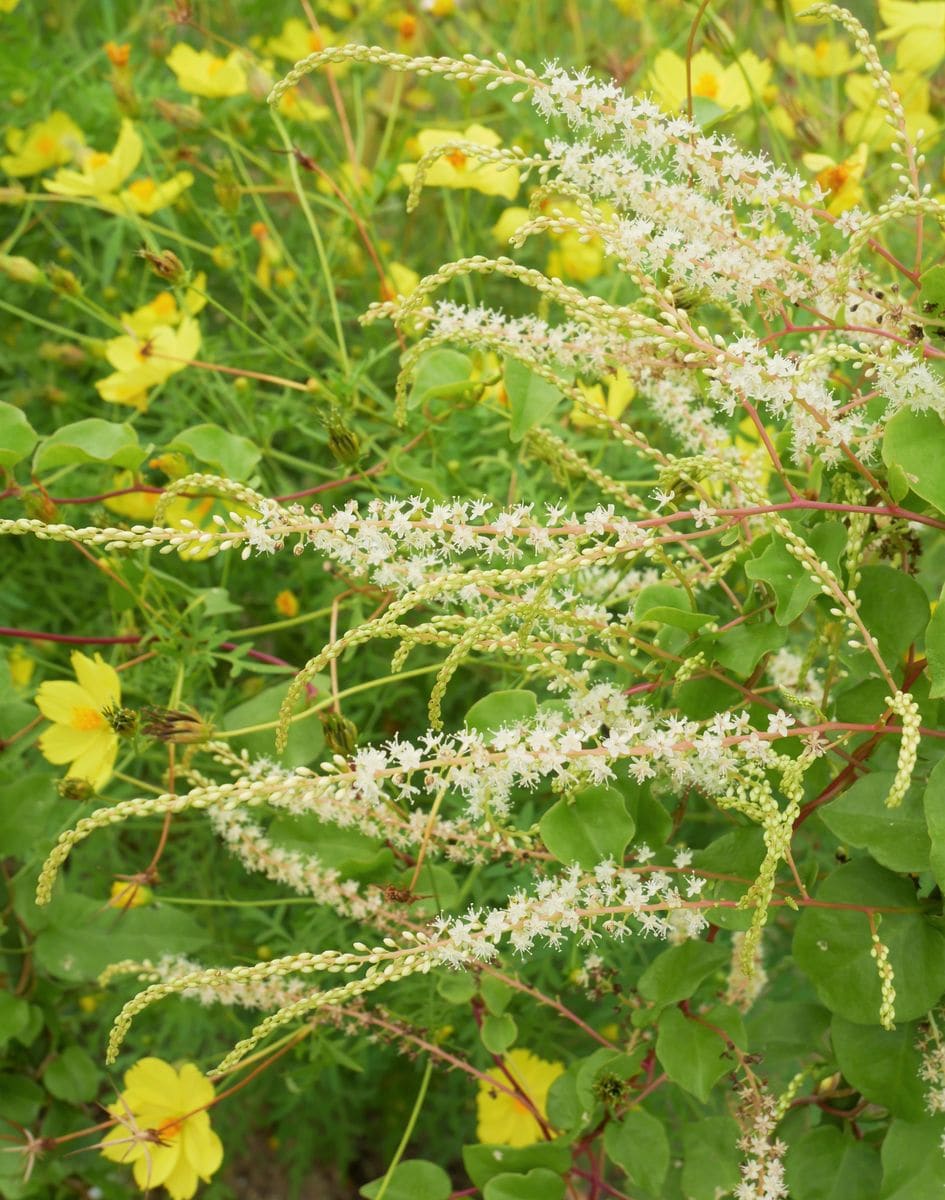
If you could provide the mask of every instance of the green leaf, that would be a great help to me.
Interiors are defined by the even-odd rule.
[[[768,583],[776,598],[775,620],[781,625],[789,625],[802,614],[821,586],[787,549],[787,544],[782,538],[772,535],[763,552],[745,564],[747,578]],[[826,561],[836,574],[839,570],[840,556],[846,543],[846,531],[840,523],[823,523],[804,533],[806,540],[819,560]]]
[[[535,373],[516,359],[506,359],[504,365],[504,384],[510,407],[510,440],[514,443],[520,443],[529,428],[544,421],[554,410],[564,395],[559,388]]]
[[[0,1116],[23,1125],[31,1124],[39,1112],[46,1098],[44,1091],[35,1081],[20,1074],[0,1074]]]
[[[725,880],[711,880],[702,894],[707,898],[731,901],[740,899],[757,876],[765,854],[763,833],[756,825],[734,830],[717,838],[694,856],[693,865],[698,871],[737,877],[745,882],[729,882]],[[721,907],[705,911],[707,921],[727,930],[743,930],[749,928],[753,914],[743,909]]]
[[[868,905],[909,911],[882,913],[879,935],[888,948],[896,992],[895,1012],[897,1021],[912,1021],[934,1007],[945,989],[945,934],[921,914],[913,885],[868,860],[858,860],[840,867],[827,878],[815,894],[818,900],[839,904]],[[833,1012],[862,1025],[879,1025],[880,983],[873,957],[869,923],[864,913],[850,910],[812,907],[805,910],[797,923],[793,944],[794,961],[811,980],[821,1001]]]
[[[526,1174],[504,1173],[493,1177],[485,1186],[483,1193],[484,1200],[562,1200],[565,1193],[565,1182],[561,1176],[543,1168],[534,1168]]]
[[[739,1168],[741,1156],[738,1146],[742,1131],[732,1118],[720,1116],[699,1117],[698,1121],[687,1121],[682,1128],[683,1152],[682,1186],[687,1200],[718,1200],[719,1194],[727,1194],[735,1189],[742,1177]]]
[[[455,1005],[467,1005],[477,991],[477,984],[475,976],[470,972],[460,969],[438,974],[436,986],[436,991],[447,1003]]]
[[[491,1054],[502,1054],[514,1044],[518,1033],[517,1025],[513,1017],[507,1014],[499,1016],[488,1014],[483,1019],[480,1034],[482,1044]]]
[[[657,1057],[670,1079],[705,1103],[714,1084],[725,1074],[733,1069],[734,1061],[722,1036],[708,1026],[718,1026],[740,1049],[745,1047],[745,1032],[740,1015],[734,1008],[719,1005],[697,1019],[686,1017],[678,1007],[667,1008],[660,1016],[656,1046]]]
[[[785,1162],[787,1183],[791,1200],[876,1200],[880,1183],[880,1158],[873,1146],[831,1126],[812,1130],[790,1146]]]
[[[0,787],[0,844],[5,855],[31,856],[37,852],[37,844],[53,838],[62,826],[61,805],[49,774],[42,771],[31,771]]]
[[[407,1160],[399,1163],[391,1174],[384,1196],[384,1200],[448,1200],[453,1188],[448,1174],[437,1164],[423,1160]],[[378,1196],[385,1177],[383,1176],[362,1186],[358,1194],[368,1200],[373,1200]]]
[[[407,407],[413,409],[438,396],[446,396],[467,391],[473,386],[472,376],[473,368],[471,359],[466,355],[452,348],[443,347],[429,350],[420,356],[414,369],[412,383],[407,399]]]
[[[92,1100],[95,1096],[103,1073],[99,1067],[83,1049],[75,1045],[66,1047],[49,1065],[43,1075],[43,1082],[50,1094],[59,1099],[72,1103],[82,1103]]]
[[[920,293],[919,297],[922,312],[939,322],[945,321],[945,266],[936,265],[927,269],[920,277]]]
[[[505,726],[514,725],[532,718],[537,712],[537,698],[534,692],[526,690],[507,690],[495,692],[476,702],[466,713],[465,722],[466,726],[484,735],[493,734]]]
[[[514,994],[514,990],[507,984],[493,976],[483,975],[480,980],[479,989],[487,1009],[492,1014],[498,1016],[504,1013]]]
[[[914,1025],[904,1024],[889,1032],[875,1026],[855,1024],[835,1015],[831,1024],[831,1039],[838,1064],[846,1080],[866,1098],[890,1110],[895,1116],[914,1121],[923,1119],[926,1114],[924,1086],[919,1073],[922,1057],[915,1045],[917,1033]]]
[[[885,565],[868,565],[860,568],[860,581],[857,587],[860,615],[866,627],[877,640],[884,658],[891,664],[895,664],[911,644],[919,637],[929,620],[929,602],[921,586],[913,577]]]
[[[945,1120],[940,1114],[915,1123],[898,1120],[893,1121],[884,1140],[881,1151],[883,1174],[880,1200],[941,1200],[945,1192],[945,1155],[942,1151],[942,1138],[945,1131]]]
[[[261,450],[247,438],[230,432],[214,424],[207,423],[191,427],[178,434],[168,446],[169,450],[187,452],[200,462],[209,466],[217,473],[232,480],[245,481],[261,458]]]
[[[927,672],[931,685],[929,695],[933,700],[945,696],[945,588],[943,588],[937,605],[926,628],[925,639],[925,648],[928,665]]]
[[[775,1002],[767,1001],[762,1005],[756,1004],[745,1017],[750,1048],[763,1054],[766,1074],[785,1076],[784,1084],[797,1073],[797,1059],[812,1052],[827,1052],[825,1035],[830,1025],[831,1016],[827,1009],[818,1004],[800,1001]],[[802,983],[802,978],[796,978],[795,985]]]
[[[647,621],[682,629],[690,633],[715,619],[710,615],[693,611],[689,596],[683,589],[667,583],[656,583],[643,588],[638,595],[633,609],[633,622],[638,623]]]
[[[28,1001],[22,997],[18,997],[7,991],[0,991],[0,1047],[25,1029],[29,1021],[30,1013],[30,1006]]]
[[[728,962],[731,956],[730,950],[723,945],[695,940],[688,940],[660,953],[643,972],[638,981],[638,990],[645,999],[660,1007],[690,998],[702,982]]]
[[[89,418],[62,427],[39,443],[33,458],[33,472],[39,474],[56,467],[86,463],[97,463],[130,469],[137,468],[147,453],[139,444],[136,432],[130,424],[109,422],[99,418]]]
[[[608,1157],[624,1170],[632,1184],[655,1195],[659,1195],[669,1166],[670,1152],[669,1142],[663,1123],[642,1108],[632,1108],[620,1121],[610,1123],[605,1131],[604,1146]]]
[[[590,1111],[578,1094],[578,1077],[584,1061],[579,1061],[572,1064],[553,1081],[547,1095],[546,1106],[548,1121],[554,1128],[571,1133],[586,1126],[595,1119],[595,1112],[602,1112],[601,1106],[592,1103]]]
[[[769,620],[753,624],[739,625],[719,636],[718,643],[711,649],[716,662],[742,678],[746,678],[754,669],[763,656],[783,646],[787,636],[785,628]]]
[[[912,491],[935,506],[941,512],[945,512],[945,474],[941,468],[945,457],[945,424],[934,411],[918,412],[905,408],[896,413],[886,424],[882,450],[883,461],[889,467],[897,467],[904,472]]]
[[[886,806],[886,799],[895,776],[893,772],[874,772],[856,780],[846,792],[819,810],[820,818],[841,842],[859,848],[865,848],[877,862],[893,871],[917,873],[929,869],[930,842],[921,797],[911,788],[900,807],[891,809]]]
[[[481,1190],[494,1176],[510,1173],[526,1173],[535,1168],[541,1168],[559,1175],[567,1170],[571,1162],[571,1154],[567,1143],[560,1142],[541,1142],[522,1147],[482,1144],[463,1146],[462,1153],[464,1168],[472,1183]]]
[[[4,402],[0,402],[0,467],[11,467],[26,457],[37,443],[38,436],[23,412],[19,408]]]
[[[945,889],[945,759],[941,759],[935,766],[929,776],[923,798],[923,805],[928,831],[931,839],[930,868],[940,889]]]
[[[266,689],[228,711],[221,722],[223,730],[234,730],[274,722],[278,716],[283,701],[290,685],[288,680]],[[321,723],[315,715],[291,725],[287,745],[279,760],[287,769],[305,765],[324,755],[324,738]],[[231,739],[230,743],[236,751],[247,750],[252,757],[268,756],[275,757],[275,727]],[[310,681],[317,697],[326,694],[329,684],[327,677],[319,676]],[[307,705],[303,699],[297,711]]]
[[[558,801],[542,817],[538,830],[543,842],[553,856],[564,864],[577,863],[588,871],[606,858],[621,864],[627,846],[633,836],[635,827],[622,795],[614,789],[604,786],[592,786]]]
[[[72,893],[59,892],[47,910],[40,910],[49,922],[38,935],[35,944],[36,960],[39,966],[57,979],[72,982],[87,982],[95,979],[107,965],[121,959],[159,958],[166,954],[191,954],[206,945],[208,936],[195,919],[178,909],[163,909],[156,907],[133,908],[123,912],[103,907],[103,900]]]

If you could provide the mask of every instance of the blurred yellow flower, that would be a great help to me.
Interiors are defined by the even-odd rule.
[[[845,87],[847,95],[856,110],[844,117],[843,126],[844,139],[851,145],[864,142],[877,151],[888,149],[899,135],[886,120],[886,110],[879,106],[877,92],[870,78],[864,72],[848,76]],[[927,135],[935,134],[941,123],[929,112],[930,92],[928,80],[916,72],[893,73],[892,82],[902,101],[905,114],[906,131],[912,140],[921,129]]]
[[[317,33],[301,18],[291,17],[284,22],[281,33],[264,44],[267,53],[290,62],[294,63],[335,43],[331,30],[322,25]]]
[[[736,110],[749,107],[755,99],[760,98],[771,77],[772,66],[769,61],[759,59],[753,51],[745,51],[726,67],[708,50],[700,50],[692,58],[692,89],[694,98],[700,97],[712,101],[724,110]],[[686,60],[674,51],[666,49],[657,54],[647,80],[647,87],[652,90],[655,99],[667,113],[686,108],[687,94]]]
[[[381,286],[382,300],[392,300],[396,298],[409,296],[415,289],[421,280],[419,274],[402,263],[392,261],[388,266],[386,274]]]
[[[223,1163],[223,1148],[219,1138],[212,1129],[207,1109],[214,1101],[214,1085],[193,1064],[187,1063],[178,1070],[159,1058],[147,1056],[136,1064],[124,1075],[125,1089],[108,1110],[119,1122],[103,1137],[101,1153],[110,1161],[132,1165],[135,1183],[143,1190],[163,1186],[174,1200],[188,1200],[195,1195],[200,1180],[207,1182]]]
[[[453,150],[432,163],[426,173],[424,185],[457,189],[473,189],[488,195],[498,195],[513,200],[519,189],[519,177],[516,168],[483,161],[461,150]],[[439,146],[460,142],[488,148],[499,147],[501,138],[494,132],[478,124],[472,124],[462,132],[442,129],[426,129],[417,134],[416,143],[421,157]],[[409,163],[398,166],[399,176],[409,185],[414,181],[417,169],[415,164]]]
[[[94,659],[74,650],[70,660],[77,680],[54,680],[41,683],[34,700],[43,716],[54,723],[39,737],[38,748],[47,760],[56,764],[70,763],[66,777],[85,779],[95,790],[101,790],[111,776],[118,748],[118,736],[107,719],[107,710],[120,706],[121,686],[117,672],[96,653]]]
[[[61,168],[52,179],[43,181],[44,187],[53,193],[73,196],[104,197],[117,191],[121,185],[136,168],[141,157],[143,147],[141,138],[130,120],[124,118],[114,149],[109,153],[86,149],[80,155],[81,170]]]
[[[897,40],[896,63],[900,70],[923,72],[934,68],[945,56],[945,2],[941,0],[879,0],[879,13],[885,27],[876,35],[880,41]]]
[[[114,373],[94,383],[101,397],[108,402],[124,404],[145,412],[148,401],[148,391],[188,365],[188,361],[196,357],[201,342],[199,325],[193,317],[187,316],[176,328],[168,325],[156,325],[145,340],[126,334],[110,340],[106,344],[106,358],[115,369]]]
[[[567,231],[556,236],[556,248],[552,250],[547,259],[546,272],[548,276],[585,282],[600,274],[603,267],[604,257],[603,246],[597,237],[588,240],[576,231]]]
[[[124,910],[148,905],[153,902],[153,891],[148,887],[130,880],[116,880],[111,883],[108,907]]]
[[[272,287],[273,277],[273,268],[281,263],[283,255],[281,247],[263,221],[255,221],[250,228],[250,232],[259,244],[260,255],[255,274],[259,285],[267,290]]]
[[[602,382],[592,385],[581,383],[577,385],[589,403],[603,414],[614,419],[619,419],[636,394],[635,386],[624,368],[619,368],[606,380],[606,396]],[[571,425],[577,428],[595,427],[598,423],[593,414],[575,404],[572,409],[569,418]]]
[[[20,645],[15,645],[9,652],[7,656],[7,664],[11,682],[15,688],[24,689],[28,686],[33,675],[35,667],[35,661]]]
[[[280,114],[288,119],[293,120],[310,122],[326,120],[330,115],[330,110],[326,105],[316,103],[301,95],[298,88],[289,88],[283,94],[277,106]]]
[[[814,43],[798,42],[793,44],[784,38],[779,38],[774,56],[780,64],[801,74],[823,78],[847,74],[861,64],[861,56],[850,48],[845,40],[831,37],[818,37]]]
[[[854,153],[843,161],[837,162],[825,155],[812,153],[803,155],[802,160],[804,167],[814,174],[816,182],[827,195],[826,209],[836,217],[847,210],[860,204],[863,198],[861,182],[865,169],[869,149],[865,143],[860,143]]]
[[[4,14],[12,12],[19,4],[20,0],[0,0],[0,13],[4,13]]]
[[[6,146],[10,153],[0,157],[0,169],[9,176],[20,177],[35,175],[55,166],[60,166],[74,158],[84,144],[84,134],[66,113],[56,110],[47,118],[31,125],[26,130],[8,128],[5,135]]]
[[[274,603],[274,607],[278,614],[286,618],[291,618],[297,616],[300,610],[300,603],[296,594],[289,589],[284,589],[277,594]]]
[[[509,206],[502,211],[499,218],[493,226],[492,231],[493,236],[503,245],[507,244],[515,233],[524,225],[534,218],[528,208],[521,206]]]
[[[188,170],[177,173],[169,179],[159,183],[148,177],[137,179],[116,195],[102,196],[103,206],[115,212],[129,212],[141,215],[150,215],[176,201],[182,193],[194,183],[194,176]]]
[[[241,53],[235,50],[223,59],[206,50],[197,50],[185,43],[181,42],[176,44],[165,60],[167,65],[174,73],[181,88],[193,95],[211,98],[229,97],[245,93],[248,87],[246,71]]]
[[[107,41],[103,48],[111,64],[117,69],[127,67],[130,59],[130,54],[131,48],[129,43],[123,43],[119,44],[112,41]]]
[[[491,1083],[481,1081],[477,1098],[477,1140],[489,1144],[502,1144],[518,1147],[532,1144],[544,1137],[541,1128],[533,1114],[522,1101],[493,1087]],[[546,1117],[547,1094],[553,1081],[564,1072],[564,1066],[559,1062],[548,1062],[523,1049],[513,1049],[504,1058],[506,1068],[542,1117]],[[509,1086],[508,1078],[497,1070],[488,1073],[489,1080],[505,1088]]]

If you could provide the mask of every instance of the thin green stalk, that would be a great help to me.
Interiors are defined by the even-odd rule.
[[[419,1090],[414,1106],[400,1142],[381,1184],[375,1200],[382,1200],[386,1193],[394,1172],[402,1157],[411,1138],[424,1102],[432,1072],[433,1062],[432,1058],[428,1058]]]
[[[275,109],[271,108],[271,115],[281,139],[289,155],[289,169],[295,191],[313,239],[325,279],[328,301],[337,338],[342,367],[347,374],[350,366],[343,329],[335,292],[335,285],[321,236],[301,180],[292,142],[284,123]]]

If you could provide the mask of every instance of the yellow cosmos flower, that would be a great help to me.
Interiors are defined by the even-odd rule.
[[[701,97],[712,101],[724,110],[736,110],[749,107],[768,85],[772,71],[771,62],[759,59],[751,50],[742,53],[725,68],[713,53],[701,49],[692,58],[692,88],[694,98]],[[672,50],[662,50],[655,58],[647,83],[658,103],[668,112],[675,112],[686,107],[687,94],[686,60]]]
[[[0,13],[4,13],[4,14],[12,12],[19,4],[20,0],[0,0]]]
[[[169,179],[159,183],[149,176],[136,180],[116,195],[102,197],[102,202],[105,207],[114,212],[127,212],[143,215],[150,215],[174,203],[184,191],[194,183],[194,177],[190,171],[181,171]]]
[[[118,746],[118,737],[105,715],[107,709],[119,707],[121,698],[121,685],[117,672],[96,653],[94,659],[74,650],[70,660],[77,680],[57,680],[43,682],[37,692],[35,701],[42,715],[54,723],[39,737],[38,748],[47,760],[56,764],[69,763],[67,777],[84,779],[96,790],[103,788],[112,774]]]
[[[802,158],[804,166],[815,175],[816,182],[827,195],[826,209],[833,215],[838,215],[862,202],[864,192],[860,182],[864,173],[869,149],[865,143],[861,143],[853,154],[839,163],[823,154],[805,154]]]
[[[200,1180],[207,1182],[223,1163],[223,1146],[213,1129],[206,1109],[214,1100],[214,1085],[193,1064],[185,1063],[178,1072],[170,1064],[156,1057],[146,1057],[133,1066],[124,1076],[125,1088],[116,1102],[109,1106],[109,1111],[120,1122],[103,1137],[102,1154],[110,1161],[132,1165],[135,1184],[144,1191],[162,1185],[174,1200],[188,1200],[195,1195]]]
[[[623,367],[609,377],[606,384],[606,395],[602,383],[591,385],[579,383],[578,386],[590,404],[612,419],[619,419],[636,394],[636,387]],[[574,405],[569,417],[571,425],[577,428],[595,427],[598,423],[593,413]]]
[[[284,589],[275,597],[274,606],[277,613],[286,618],[291,618],[296,616],[300,611],[300,603],[296,594],[289,589]]]
[[[145,411],[147,407],[147,391],[186,367],[188,361],[196,357],[201,342],[199,326],[195,319],[188,316],[176,327],[161,324],[154,327],[145,341],[131,335],[121,336],[108,341],[105,348],[107,361],[115,368],[114,373],[94,383],[101,397],[108,402],[123,404]]]
[[[9,176],[20,177],[35,175],[53,167],[62,165],[73,159],[84,144],[84,134],[66,113],[57,110],[44,120],[34,123],[25,130],[15,129],[6,130],[5,140],[9,154],[0,156],[0,169]]]
[[[436,186],[457,189],[473,189],[488,195],[500,195],[511,201],[517,195],[519,188],[518,172],[514,169],[490,162],[481,162],[476,157],[455,149],[431,164],[425,178],[425,186]],[[441,145],[460,142],[491,148],[499,147],[501,139],[495,132],[474,123],[461,132],[441,129],[421,130],[416,139],[420,157]],[[416,164],[402,164],[397,168],[400,176],[409,186],[414,181],[417,169]]]
[[[870,78],[863,72],[848,77],[844,88],[855,110],[844,118],[843,125],[844,138],[850,144],[864,142],[876,150],[887,150],[897,138],[897,132],[887,123],[885,110],[879,107],[877,92]],[[941,123],[929,112],[930,92],[928,80],[916,72],[892,73],[892,82],[903,103],[907,133],[913,141],[920,130],[928,136],[936,133]]]
[[[30,683],[35,667],[35,661],[20,645],[15,645],[9,652],[7,656],[7,665],[12,685],[19,689],[25,689]]]
[[[206,50],[199,51],[185,43],[177,43],[165,60],[167,65],[175,74],[180,87],[191,94],[211,98],[229,97],[245,93],[248,88],[247,75],[242,56],[239,51],[233,51],[225,59],[217,56]]]
[[[114,150],[109,153],[87,150],[80,155],[81,170],[60,169],[52,179],[43,181],[44,187],[53,193],[74,196],[103,197],[115,192],[135,169],[141,157],[143,147],[141,139],[130,120],[124,118]]]
[[[861,56],[850,48],[846,42],[838,38],[820,37],[812,44],[801,42],[792,44],[785,38],[779,39],[775,53],[776,60],[783,66],[805,75],[822,78],[845,75],[861,64]]]
[[[543,1137],[542,1130],[531,1111],[518,1099],[482,1080],[477,1097],[477,1138],[480,1143],[502,1144],[518,1147],[533,1144]],[[506,1068],[543,1118],[546,1114],[547,1095],[551,1085],[565,1069],[561,1062],[548,1062],[523,1049],[514,1049],[505,1056]],[[487,1073],[490,1080],[508,1088],[508,1078],[500,1071]]]
[[[885,28],[878,33],[878,40],[897,40],[897,67],[901,70],[921,72],[934,68],[945,56],[945,3],[940,0],[922,0],[915,2],[908,0],[879,0],[879,9]]]
[[[194,278],[192,284],[185,293],[180,307],[173,291],[161,291],[151,300],[131,313],[123,313],[121,317],[122,326],[131,333],[142,339],[148,338],[159,325],[176,326],[186,315],[195,316],[200,312],[208,301],[205,293],[206,285],[206,274],[200,271]]]

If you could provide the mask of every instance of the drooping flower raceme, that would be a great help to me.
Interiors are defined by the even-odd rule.
[[[51,763],[70,763],[66,777],[84,779],[97,791],[103,787],[111,776],[118,748],[118,736],[109,722],[106,712],[119,706],[121,698],[121,686],[118,673],[97,654],[93,659],[76,650],[70,658],[77,680],[57,680],[44,682],[37,691],[36,702],[42,714],[54,724],[39,737],[39,750]]]
[[[174,1200],[188,1200],[195,1195],[199,1181],[208,1181],[222,1164],[223,1145],[212,1128],[206,1109],[214,1100],[214,1085],[192,1064],[186,1063],[178,1070],[159,1058],[148,1056],[125,1073],[125,1089],[108,1110],[119,1122],[103,1139],[102,1152],[110,1161],[133,1165],[134,1182],[144,1191],[162,1185]]]

